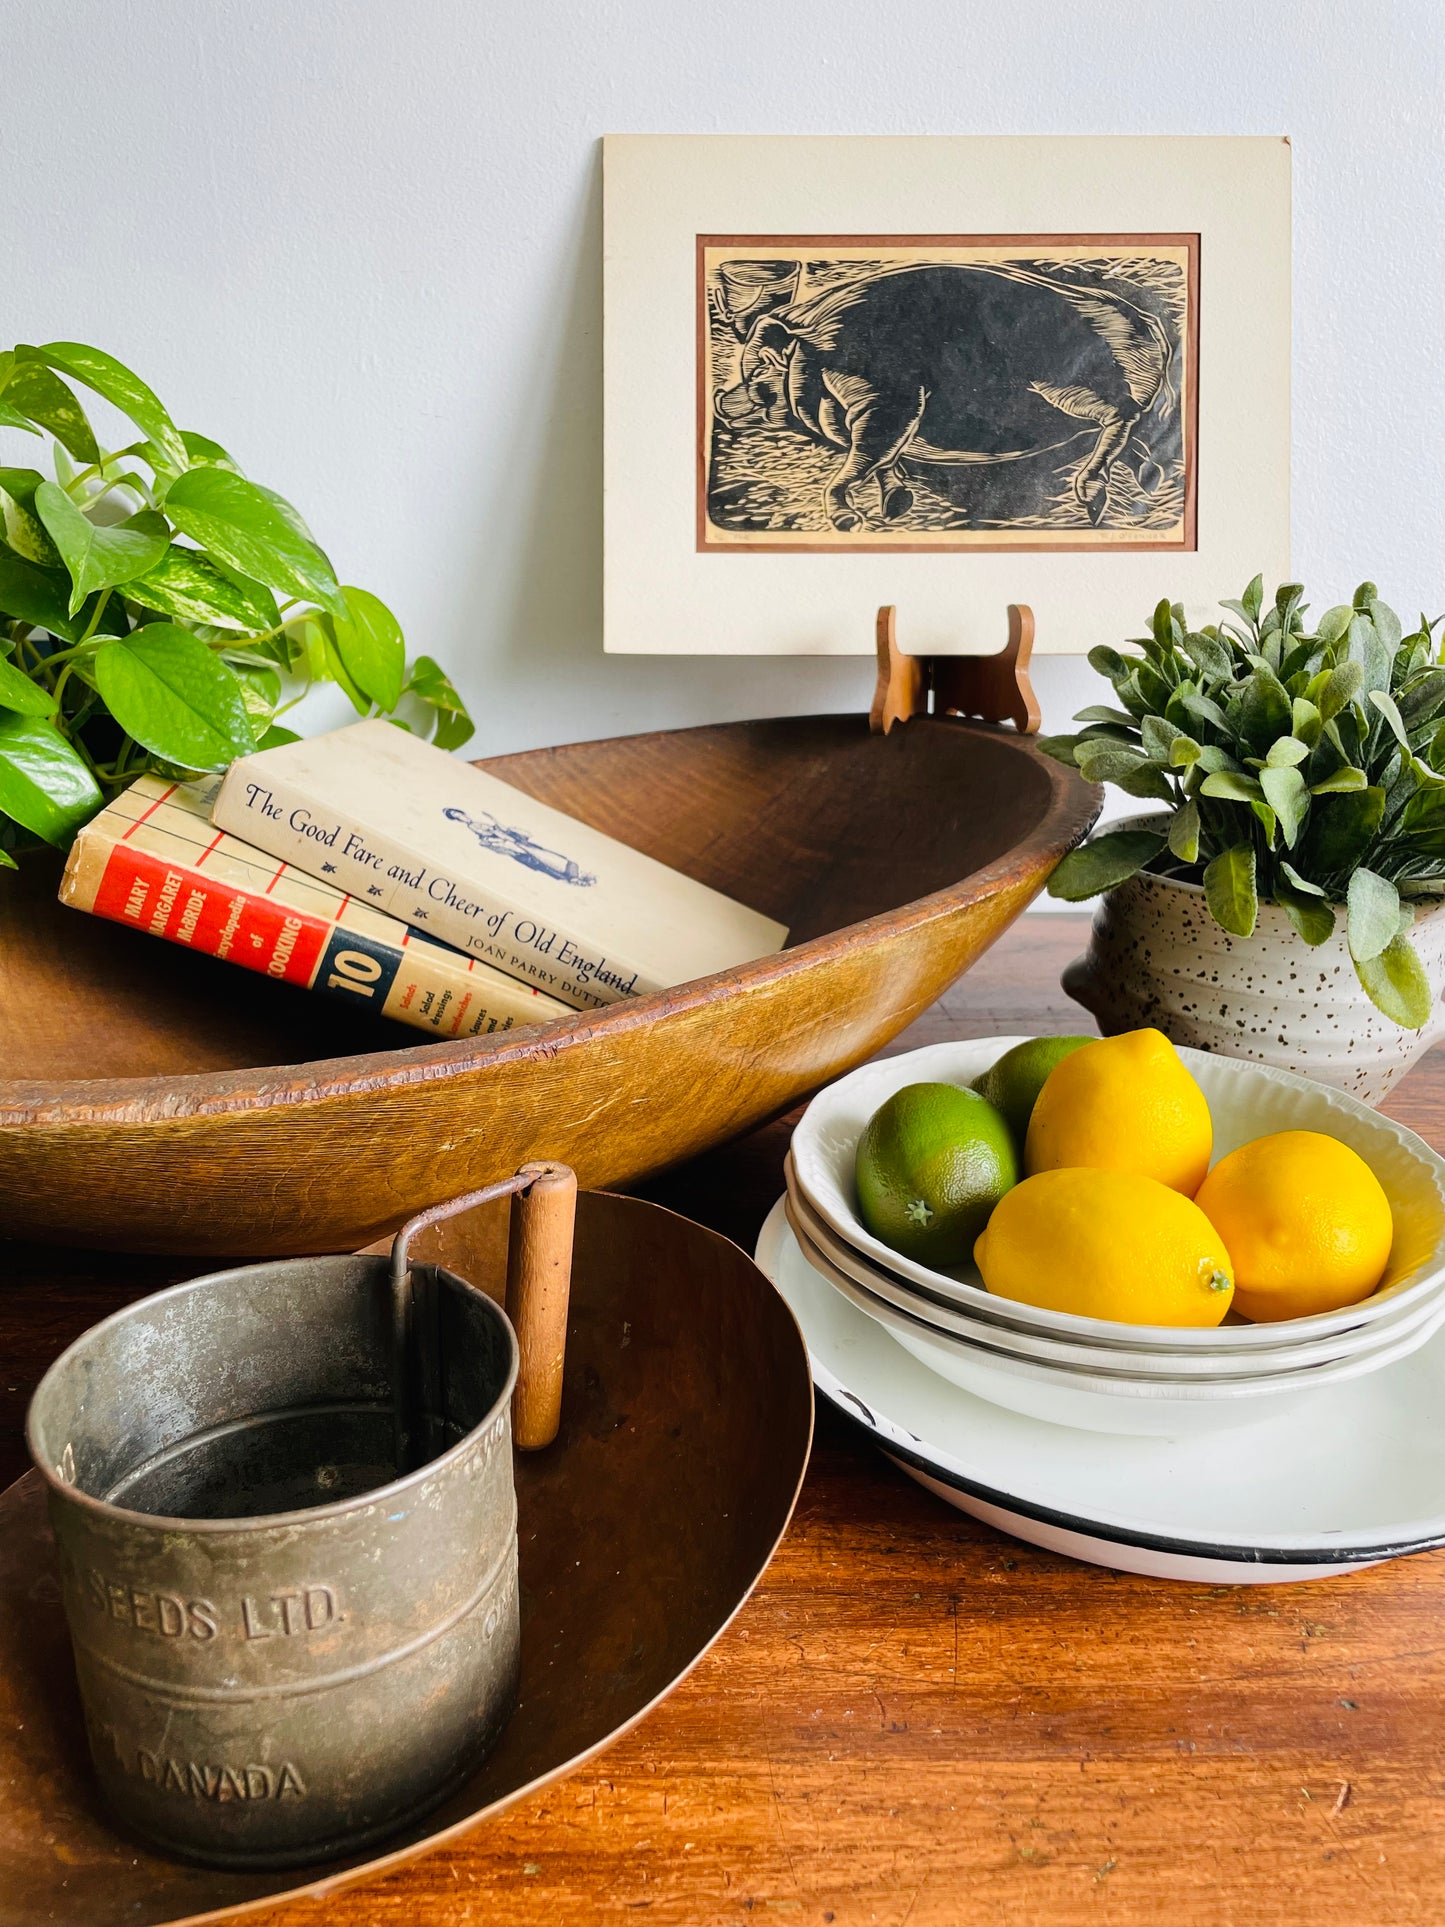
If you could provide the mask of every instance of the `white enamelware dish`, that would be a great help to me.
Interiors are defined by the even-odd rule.
[[[1405,1337],[1408,1332],[1445,1321],[1445,1294],[1406,1306],[1392,1319],[1382,1318],[1331,1337],[1232,1354],[1115,1348],[1069,1339],[1057,1339],[983,1320],[950,1306],[867,1261],[826,1226],[800,1194],[790,1160],[785,1162],[788,1219],[803,1248],[815,1248],[828,1264],[876,1298],[940,1331],[1002,1355],[1042,1361],[1057,1367],[1155,1379],[1163,1377],[1233,1379],[1327,1364],[1364,1354]],[[1287,1323],[1277,1328],[1286,1333],[1293,1327]]]
[[[1214,1123],[1214,1160],[1256,1137],[1286,1130],[1313,1130],[1332,1135],[1355,1149],[1381,1180],[1395,1219],[1395,1242],[1381,1287],[1368,1299],[1340,1311],[1272,1324],[1230,1323],[1209,1330],[1127,1325],[1009,1303],[1010,1321],[1041,1333],[1121,1347],[1235,1353],[1329,1336],[1396,1314],[1445,1289],[1445,1164],[1420,1137],[1345,1094],[1276,1068],[1184,1048],[1179,1054],[1205,1094]],[[971,1264],[946,1274],[915,1263],[877,1240],[859,1220],[855,1205],[854,1166],[858,1138],[872,1113],[896,1091],[912,1083],[933,1081],[967,1085],[1024,1037],[1012,1036],[940,1044],[867,1064],[824,1089],[809,1104],[792,1137],[792,1157],[798,1188],[814,1211],[836,1235],[876,1265],[966,1311],[996,1317],[999,1301],[989,1295]]]
[[[1332,1576],[1445,1543],[1445,1331],[1396,1365],[1308,1397],[1294,1410],[1250,1430],[1236,1453],[1211,1436],[1173,1441],[1080,1432],[1031,1420],[952,1386],[915,1360],[808,1265],[787,1225],[780,1199],[763,1228],[755,1257],[800,1321],[817,1389],[864,1430],[911,1477],[962,1510],[1029,1543],[1116,1570],[1202,1583],[1280,1583]]]
[[[999,1405],[1047,1423],[1083,1430],[1174,1438],[1231,1430],[1260,1423],[1326,1388],[1395,1363],[1423,1345],[1445,1321],[1445,1305],[1421,1331],[1354,1359],[1289,1372],[1223,1380],[1170,1377],[1143,1379],[1104,1372],[1089,1372],[1001,1354],[942,1332],[880,1300],[837,1270],[789,1225],[803,1257],[823,1278],[930,1370],[952,1384]]]

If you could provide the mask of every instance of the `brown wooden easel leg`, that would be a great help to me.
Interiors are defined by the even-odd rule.
[[[1028,605],[1008,606],[1009,636],[1005,647],[995,655],[983,657],[934,657],[932,663],[935,713],[955,713],[995,722],[1012,721],[1020,734],[1037,733],[1042,715],[1031,684],[1028,667],[1034,639],[1034,617]]]
[[[876,621],[877,680],[870,714],[870,731],[888,734],[896,721],[904,721],[926,709],[926,666],[924,661],[899,651],[896,635],[896,606],[884,605],[878,609]]]

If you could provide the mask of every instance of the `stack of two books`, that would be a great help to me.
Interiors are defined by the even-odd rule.
[[[782,947],[786,928],[384,722],[373,721],[243,758],[220,780],[181,784],[144,776],[79,833],[60,890],[64,902],[293,984],[319,990],[443,1036],[471,1036],[601,1007],[728,968]]]

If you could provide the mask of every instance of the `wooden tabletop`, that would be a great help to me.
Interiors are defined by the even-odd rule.
[[[782,1920],[864,1927],[1186,1923],[1191,1927],[1429,1927],[1445,1914],[1445,1551],[1351,1576],[1289,1587],[1201,1587],[1104,1572],[1015,1543],[921,1491],[826,1407],[794,1525],[754,1599],[690,1680],[651,1718],[593,1765],[391,1878],[253,1918],[269,1927],[555,1927],[639,1921],[694,1927]],[[23,1408],[46,1363],[81,1330],[126,1299],[195,1270],[183,1263],[0,1246],[0,1484],[24,1471]],[[1058,988],[1058,970],[1081,945],[1081,918],[1028,917],[906,1035],[899,1049],[956,1036],[1089,1028]],[[748,1247],[781,1186],[784,1124],[658,1180],[647,1193],[725,1231]],[[1445,1149],[1445,1054],[1435,1052],[1384,1107]]]

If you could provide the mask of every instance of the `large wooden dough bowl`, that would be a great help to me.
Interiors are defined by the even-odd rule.
[[[585,1187],[615,1186],[697,1153],[774,1115],[877,1050],[934,1000],[1016,917],[1097,814],[1096,792],[1011,731],[920,717],[885,735],[870,735],[865,717],[774,720],[649,734],[497,758],[483,764],[514,784],[790,925],[792,947],[777,956],[614,1008],[484,1039],[424,1043],[414,1033],[57,905],[55,866],[31,863],[0,881],[0,1235],[183,1254],[277,1254],[353,1250],[427,1204],[487,1183],[539,1155],[571,1163]]]

